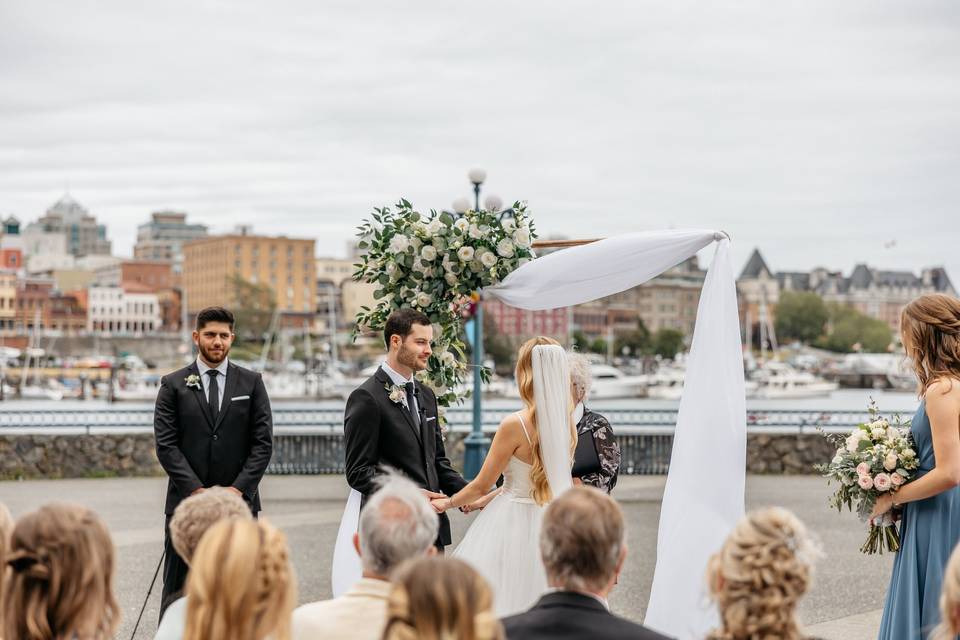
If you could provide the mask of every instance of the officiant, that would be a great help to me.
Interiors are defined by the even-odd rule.
[[[616,484],[621,458],[620,445],[616,442],[610,422],[602,415],[588,409],[585,405],[589,392],[592,379],[589,360],[583,355],[578,353],[569,353],[568,358],[573,398],[575,406],[573,419],[577,426],[578,442],[574,458],[573,475],[582,484],[589,485],[610,493]]]

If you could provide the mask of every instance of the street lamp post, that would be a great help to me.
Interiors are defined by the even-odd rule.
[[[473,479],[479,474],[490,440],[483,435],[482,412],[482,381],[481,372],[483,365],[484,346],[483,341],[483,306],[482,299],[476,302],[474,319],[473,364],[473,404],[472,427],[471,433],[464,440],[465,449],[464,460],[464,478]],[[479,210],[480,202],[480,190],[487,174],[481,169],[472,169],[467,176],[474,187],[475,203],[475,210]]]

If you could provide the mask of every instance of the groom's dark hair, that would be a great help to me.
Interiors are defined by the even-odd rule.
[[[220,322],[228,324],[233,332],[235,319],[233,313],[222,307],[207,307],[199,312],[196,319],[196,330],[201,331],[209,322]]]
[[[428,316],[421,312],[413,309],[405,308],[393,311],[387,319],[384,329],[384,340],[386,348],[389,350],[391,335],[398,335],[403,341],[411,332],[412,325],[420,325],[431,326],[431,322]]]

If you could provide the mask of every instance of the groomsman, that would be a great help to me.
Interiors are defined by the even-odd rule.
[[[163,377],[156,402],[154,425],[157,457],[169,477],[165,507],[165,556],[160,617],[168,605],[180,594],[187,572],[187,566],[173,548],[169,532],[169,521],[177,505],[184,499],[214,486],[223,486],[244,499],[255,517],[261,508],[259,485],[272,455],[272,416],[269,400],[260,374],[230,363],[228,356],[234,337],[234,315],[222,307],[210,307],[199,312],[192,336],[199,352],[198,358],[188,366]]]
[[[345,412],[346,475],[349,485],[363,495],[362,505],[377,488],[376,480],[386,466],[399,470],[419,486],[427,499],[454,494],[468,483],[453,467],[446,455],[440,426],[436,397],[431,389],[415,380],[414,373],[427,369],[433,335],[432,324],[427,316],[417,310],[401,309],[390,314],[384,329],[384,340],[387,351],[386,360],[376,373],[352,392],[347,401]],[[440,550],[451,543],[450,522],[445,514],[439,514],[440,527],[436,545]]]

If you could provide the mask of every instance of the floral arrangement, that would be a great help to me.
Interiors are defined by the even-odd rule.
[[[823,434],[837,449],[835,457],[828,463],[816,467],[825,477],[838,482],[840,486],[830,499],[830,504],[841,512],[844,505],[852,512],[854,505],[861,521],[867,521],[877,499],[881,494],[895,492],[912,478],[919,463],[908,424],[902,424],[897,416],[893,424],[881,417],[875,403],[871,400],[868,410],[872,421],[858,425],[846,436],[835,434]],[[871,521],[867,539],[860,551],[869,554],[882,553],[886,550],[896,552],[900,546],[899,535],[891,513]]]
[[[400,200],[393,211],[387,207],[375,209],[371,220],[365,220],[358,229],[359,249],[363,252],[352,279],[378,285],[373,296],[378,302],[373,309],[362,307],[356,318],[354,337],[362,330],[381,331],[391,311],[408,306],[424,312],[439,331],[427,368],[418,378],[435,392],[439,405],[447,407],[469,395],[463,384],[467,369],[465,347],[462,338],[462,311],[478,301],[481,289],[498,283],[512,271],[535,257],[531,246],[537,235],[524,203],[518,202],[507,212],[469,211],[460,216],[446,212],[421,214],[407,200]],[[479,373],[484,381],[489,380],[489,371],[482,367]]]

